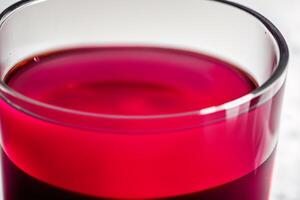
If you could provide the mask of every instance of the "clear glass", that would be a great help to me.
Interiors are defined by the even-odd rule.
[[[186,1],[172,0],[159,1],[135,0],[92,0],[84,1],[62,0],[30,0],[20,2],[6,9],[0,16],[0,74],[1,78],[0,93],[0,108],[4,195],[4,200],[29,199],[148,199],[165,198],[209,200],[220,199],[267,200],[269,195],[273,159],[277,141],[281,102],[288,58],[288,50],[284,39],[278,30],[265,18],[253,10],[231,2],[207,0],[190,0]],[[32,56],[47,52],[76,47],[107,46],[124,46],[154,46],[192,50],[222,59],[233,64],[249,74],[257,81],[259,87],[251,93],[224,104],[184,113],[142,116],[113,115],[79,111],[46,104],[27,97],[13,90],[3,80],[9,70],[18,63]],[[15,168],[23,172],[19,177],[13,175]],[[35,180],[29,183],[22,179],[26,175]],[[46,185],[38,186],[37,181]]]

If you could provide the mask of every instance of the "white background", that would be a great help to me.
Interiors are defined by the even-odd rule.
[[[235,2],[239,2],[257,10],[271,20],[282,32],[288,41],[291,53],[291,57],[289,65],[289,73],[283,110],[280,139],[276,165],[275,170],[275,176],[273,182],[272,200],[300,200],[300,0],[234,0]],[[17,0],[0,0],[0,11],[1,11]]]

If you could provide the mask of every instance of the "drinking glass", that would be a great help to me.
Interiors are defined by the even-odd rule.
[[[239,4],[218,0],[151,0],[87,0],[83,1],[65,0],[27,0],[18,2],[5,10],[0,16],[0,114],[3,194],[4,200],[68,199],[76,200],[125,199],[141,199],[228,200],[268,200],[270,190],[273,164],[278,136],[279,119],[288,59],[288,49],[284,38],[273,24],[260,14]],[[32,56],[47,52],[78,47],[123,46],[153,46],[186,49],[219,58],[233,64],[253,77],[259,86],[250,93],[226,103],[184,113],[141,116],[131,116],[83,112],[47,104],[33,99],[12,89],[4,80],[8,72],[18,63]]]

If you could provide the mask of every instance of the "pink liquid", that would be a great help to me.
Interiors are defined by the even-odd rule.
[[[209,200],[268,200],[273,160],[272,153],[276,144],[276,137],[273,130],[269,131],[268,116],[272,119],[271,130],[276,123],[277,113],[266,116],[266,111],[270,110],[269,102],[243,115],[208,125],[189,127],[165,131],[156,127],[176,126],[178,124],[167,118],[147,123],[147,118],[155,115],[184,113],[222,104],[246,94],[256,88],[256,84],[250,76],[227,63],[211,57],[186,51],[159,48],[135,47],[109,47],[103,48],[73,49],[37,56],[20,63],[6,76],[6,83],[15,90],[33,99],[52,105],[86,113],[126,116],[142,116],[143,120],[130,121],[113,119],[95,121],[68,115],[61,112],[51,115],[50,111],[43,116],[36,117],[13,108],[1,101],[3,128],[2,126],[5,200],[62,199],[82,200],[87,199],[155,199],[161,198]],[[65,125],[47,120],[50,115],[67,121]],[[81,128],[70,125],[70,122],[88,125]],[[90,124],[105,128],[101,129],[87,129]],[[41,108],[31,108],[42,113]],[[276,106],[280,100],[273,99]]]
[[[143,48],[98,48],[94,49],[81,49],[59,52],[29,60],[25,63],[21,63],[6,79],[9,86],[27,96],[49,104],[82,111],[120,115],[151,115],[168,114],[192,111],[211,106],[216,106],[237,98],[250,92],[256,87],[255,83],[245,74],[226,63],[203,55],[175,50]]]

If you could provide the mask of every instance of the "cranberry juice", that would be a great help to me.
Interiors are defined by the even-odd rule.
[[[7,85],[23,95],[43,104],[34,107],[34,103],[23,104],[25,108],[1,101],[2,139],[2,156],[4,191],[4,200],[92,200],[115,199],[156,199],[213,200],[268,200],[276,137],[273,129],[278,115],[270,112],[270,103],[273,110],[278,104],[275,98],[240,115],[216,120],[212,123],[205,123],[189,116],[204,108],[221,105],[244,95],[256,88],[257,84],[248,74],[221,60],[201,54],[183,50],[146,47],[103,47],[99,48],[84,48],[59,51],[36,56],[21,62],[12,69],[5,78]],[[178,126],[192,121],[195,126]]]

